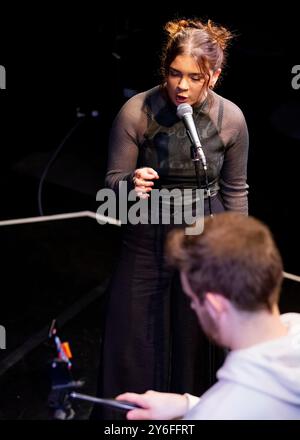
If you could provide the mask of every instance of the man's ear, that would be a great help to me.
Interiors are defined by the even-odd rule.
[[[186,274],[184,271],[181,271],[180,274],[180,276],[182,287],[184,291],[189,297],[193,297],[194,295],[193,291],[192,290]]]
[[[207,292],[205,295],[205,305],[208,312],[214,319],[218,319],[222,314],[224,311],[228,310],[228,300],[222,295],[217,293]]]

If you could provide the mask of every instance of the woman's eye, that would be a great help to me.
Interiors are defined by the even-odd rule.
[[[194,81],[199,81],[203,78],[202,77],[197,75],[198,76],[191,76],[191,79]]]
[[[180,73],[176,71],[170,70],[169,73],[171,76],[179,76],[180,74]]]
[[[181,77],[183,76],[181,72],[174,70],[170,69],[169,71],[169,75],[173,77]],[[198,74],[196,75],[190,75],[188,76],[190,80],[195,81],[201,81],[203,79],[202,75],[198,75]]]

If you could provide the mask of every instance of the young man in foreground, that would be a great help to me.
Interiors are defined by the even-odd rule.
[[[191,304],[205,333],[217,344],[230,350],[226,360],[217,373],[217,383],[213,386],[200,398],[186,394],[182,395],[149,391],[143,394],[127,393],[118,396],[117,399],[132,402],[142,407],[127,412],[128,420],[148,419],[300,419],[300,314],[290,313],[280,316],[278,306],[283,267],[281,257],[268,228],[256,219],[235,213],[226,212],[205,220],[204,232],[200,235],[185,235],[183,230],[174,231],[168,239],[168,253],[171,263],[180,270],[182,284],[185,292],[191,300]]]

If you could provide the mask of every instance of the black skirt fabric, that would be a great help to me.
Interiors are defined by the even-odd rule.
[[[190,302],[182,290],[178,272],[168,266],[164,250],[165,239],[172,226],[168,225],[139,225],[127,225],[124,231],[121,255],[110,286],[105,319],[105,327],[102,347],[101,366],[98,388],[99,397],[113,397],[127,391],[142,393],[150,389],[159,391],[183,393],[188,392],[199,396],[214,383],[216,371],[223,359],[223,351],[212,346],[202,331],[196,317],[190,306]],[[214,215],[225,210],[219,197],[212,197],[212,211]],[[101,411],[102,418],[114,418],[111,412]],[[209,213],[207,200],[205,200],[205,215]]]

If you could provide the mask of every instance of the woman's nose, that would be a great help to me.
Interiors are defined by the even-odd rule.
[[[189,87],[188,80],[185,78],[183,77],[179,79],[178,84],[178,88],[182,90],[187,90]]]

